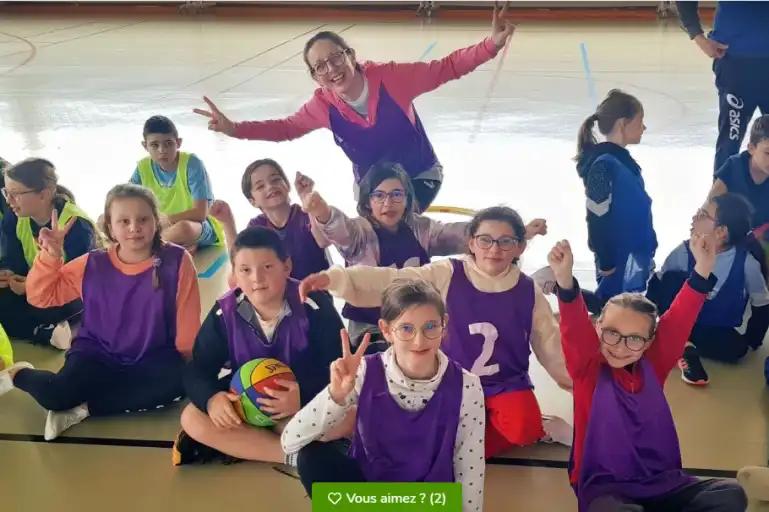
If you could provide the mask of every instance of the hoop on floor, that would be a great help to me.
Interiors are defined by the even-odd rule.
[[[476,214],[476,210],[461,207],[441,205],[431,205],[425,212],[432,213],[445,213],[461,215],[469,216],[473,216]]]

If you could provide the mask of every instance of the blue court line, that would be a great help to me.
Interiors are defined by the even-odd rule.
[[[223,266],[225,265],[228,259],[228,255],[225,251],[217,257],[209,266],[209,267],[202,272],[198,273],[197,277],[205,279],[210,278]]]
[[[594,108],[598,105],[597,97],[595,85],[590,66],[588,56],[587,47],[585,43],[581,41],[580,48],[583,68],[588,87],[588,93]]]
[[[430,43],[419,58],[418,60],[421,61],[430,53],[437,44],[437,41],[432,41],[434,42]]]

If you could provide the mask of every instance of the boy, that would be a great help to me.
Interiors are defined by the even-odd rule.
[[[192,359],[185,374],[185,387],[192,403],[184,409],[181,419],[182,429],[174,445],[172,461],[176,465],[230,458],[281,463],[295,465],[295,455],[288,457],[281,447],[279,434],[288,419],[329,383],[329,365],[341,355],[340,331],[343,326],[330,296],[320,293],[311,295],[304,303],[300,301],[297,282],[289,277],[292,265],[278,234],[270,229],[256,227],[243,230],[232,243],[231,259],[237,287],[219,298],[204,321],[195,342]],[[229,392],[230,375],[218,379],[220,371],[225,365],[235,371],[250,360],[269,357],[277,359],[292,368],[297,382],[277,382],[286,389],[274,389],[267,393],[273,398],[259,398],[260,408],[277,423],[272,429],[245,425],[235,411],[233,404],[239,397]]]
[[[161,222],[162,238],[194,252],[198,248],[224,245],[224,233],[218,221],[209,215],[209,206],[213,199],[210,183],[205,167],[199,158],[193,154],[179,151],[182,141],[173,122],[165,116],[152,116],[144,124],[142,145],[150,155],[139,161],[129,182],[142,185],[152,190],[158,198],[161,213],[165,216]]]

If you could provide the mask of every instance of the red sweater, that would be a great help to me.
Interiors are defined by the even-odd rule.
[[[583,453],[585,436],[594,393],[602,364],[607,364],[600,350],[600,341],[595,327],[591,322],[583,299],[575,280],[575,287],[571,290],[559,290],[560,328],[567,369],[574,382],[574,430],[573,467],[569,477],[574,485],[578,479]],[[713,279],[707,280],[694,274],[679,292],[670,308],[659,320],[654,340],[643,356],[650,362],[658,379],[663,387],[666,378],[681,356],[687,340],[708,292],[713,284]],[[612,369],[612,375],[627,392],[638,392],[643,385],[642,376],[634,364],[632,368]]]

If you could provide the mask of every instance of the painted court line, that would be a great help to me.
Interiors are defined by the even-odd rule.
[[[110,446],[156,448],[170,449],[173,445],[173,441],[161,440],[146,440],[88,437],[60,437],[53,441],[45,441],[43,435],[19,434],[0,434],[0,441],[31,442],[38,443]],[[507,458],[493,457],[486,462],[492,465],[545,468],[556,469],[567,469],[568,461],[541,459]],[[701,477],[735,478],[737,472],[732,470],[696,468],[684,468],[687,473]]]
[[[223,252],[203,271],[197,274],[197,277],[205,279],[211,278],[220,269],[225,265],[228,260],[228,254],[225,252]]]

